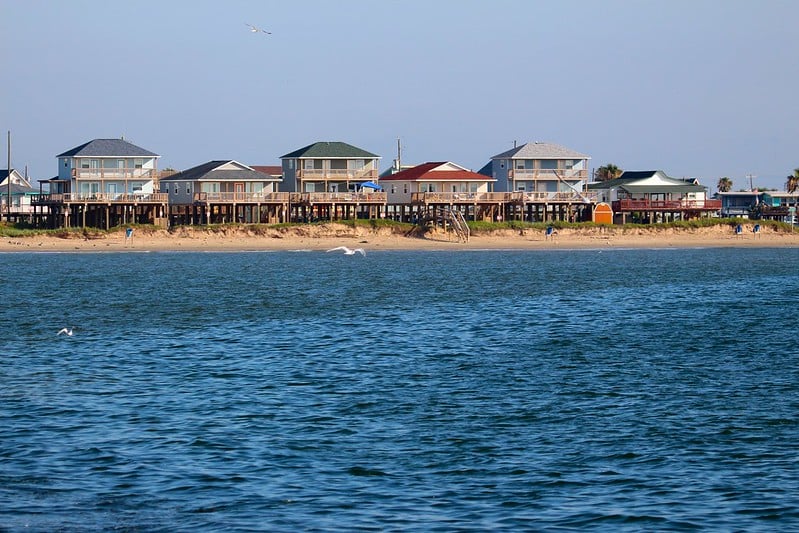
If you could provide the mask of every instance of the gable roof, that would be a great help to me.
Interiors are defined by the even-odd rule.
[[[95,139],[55,156],[59,158],[64,157],[161,157],[154,153],[137,146],[123,139]]]
[[[360,159],[368,159],[379,158],[379,156],[343,142],[317,142],[281,156],[281,159],[300,158],[325,158],[334,159],[338,158],[351,159],[355,158]]]
[[[281,181],[280,179],[268,174],[257,171],[250,167],[237,162],[234,160],[213,160],[161,179],[160,182],[181,181]]]
[[[428,162],[403,170],[392,175],[381,178],[381,181],[478,181],[482,182],[491,181],[495,181],[491,178],[486,176],[466,169],[452,162]]]
[[[490,159],[555,159],[559,160],[564,159],[590,159],[590,156],[580,153],[557,144],[542,142],[530,142],[494,156]]]
[[[30,182],[26,178],[15,169],[13,167],[10,171],[12,177],[11,181],[12,185],[20,185],[30,187]],[[9,175],[8,168],[0,170],[0,186],[5,186]]]

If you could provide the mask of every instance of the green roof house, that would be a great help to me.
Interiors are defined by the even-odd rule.
[[[283,179],[281,190],[289,192],[344,192],[356,188],[361,182],[372,181],[376,182],[379,178],[379,156],[343,142],[317,142],[281,156]]]

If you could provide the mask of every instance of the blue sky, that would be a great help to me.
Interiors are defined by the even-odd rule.
[[[279,156],[316,141],[344,141],[382,156],[381,169],[387,168],[396,155],[398,137],[403,147],[403,163],[449,160],[476,170],[515,142],[544,141],[557,143],[591,156],[592,168],[609,162],[630,170],[660,169],[675,177],[695,176],[712,189],[720,176],[730,176],[736,190],[748,186],[747,174],[755,174],[754,184],[784,189],[785,176],[799,165],[799,33],[799,3],[792,0],[595,0],[395,0],[215,1],[0,0],[0,129],[12,134],[12,166],[27,169],[33,179],[47,179],[57,173],[56,155],[94,138],[121,137],[161,155],[158,168],[185,169],[212,159],[234,159],[250,165],[279,164]],[[272,35],[250,33],[245,22],[268,29]]]

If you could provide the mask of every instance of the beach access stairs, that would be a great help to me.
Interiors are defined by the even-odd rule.
[[[453,232],[457,237],[459,242],[468,242],[470,237],[470,231],[464,215],[460,210],[443,207],[435,207],[422,212],[418,222],[419,226],[438,227],[448,232]]]

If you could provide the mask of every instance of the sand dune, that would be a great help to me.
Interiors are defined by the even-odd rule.
[[[539,249],[631,248],[750,247],[799,247],[799,232],[778,232],[766,225],[757,235],[752,232],[752,225],[744,226],[742,234],[736,235],[731,226],[723,225],[700,229],[628,228],[595,228],[561,229],[549,239],[542,230],[504,229],[473,234],[467,243],[458,241],[454,235],[439,231],[410,236],[386,228],[374,229],[332,223],[285,228],[237,227],[208,229],[183,227],[171,231],[136,229],[132,239],[127,242],[124,231],[84,236],[78,233],[62,236],[0,237],[0,252],[61,251],[204,251],[297,250],[325,250],[341,245],[372,250],[414,250]]]

